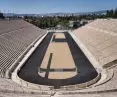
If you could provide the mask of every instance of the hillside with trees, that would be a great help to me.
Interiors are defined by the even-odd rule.
[[[52,28],[56,28],[58,26],[62,26],[60,27],[67,29],[65,28],[69,28],[69,22],[72,21],[78,22],[81,21],[85,20],[86,21],[92,20],[100,18],[100,19],[111,18],[117,18],[117,9],[113,10],[114,9],[110,10],[106,10],[108,11],[104,13],[92,13],[80,15],[75,16],[77,15],[65,16],[67,15],[63,16],[54,16],[50,17],[48,16],[40,17],[28,16],[24,16],[24,20],[25,20],[43,29]],[[75,26],[75,28],[79,27],[80,26]]]

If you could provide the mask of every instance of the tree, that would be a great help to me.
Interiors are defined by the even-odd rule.
[[[115,10],[114,17],[117,18],[117,7]]]
[[[0,19],[4,19],[4,17],[3,13],[0,12]]]
[[[111,10],[107,10],[107,17],[113,17],[114,15],[114,10],[113,9]]]

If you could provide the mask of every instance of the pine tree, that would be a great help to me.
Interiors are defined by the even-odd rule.
[[[3,13],[0,12],[0,19],[4,19],[4,17]]]

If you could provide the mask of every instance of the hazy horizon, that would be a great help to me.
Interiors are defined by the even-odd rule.
[[[4,13],[9,13],[26,14],[38,14],[53,13],[57,13],[59,12],[64,13],[68,13],[85,12],[90,12],[103,10],[114,9],[117,7],[117,0],[96,0],[98,1],[90,0],[68,0],[70,1],[66,0],[1,0],[0,3],[0,11]]]

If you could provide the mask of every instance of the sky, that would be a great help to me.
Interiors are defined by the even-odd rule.
[[[64,12],[73,12],[71,13],[78,12],[87,12],[98,11],[102,10],[113,9],[117,8],[117,0],[0,0],[0,11],[6,13],[11,13],[28,14],[34,13],[37,14],[49,13]]]

